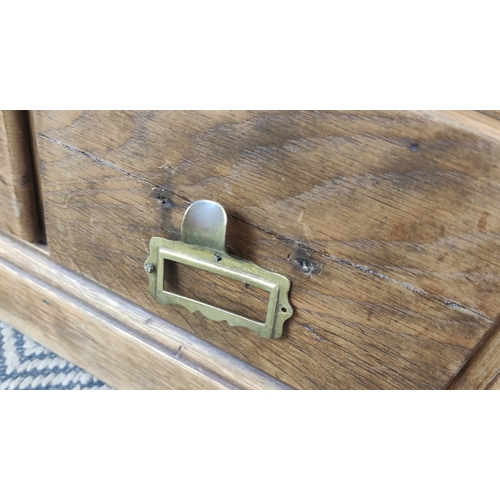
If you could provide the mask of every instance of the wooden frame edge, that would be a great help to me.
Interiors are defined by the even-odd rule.
[[[290,389],[287,385],[181,329],[167,322],[97,284],[57,264],[37,248],[0,232],[0,319],[117,389]]]
[[[500,140],[500,125],[499,120],[477,111],[465,110],[446,110],[442,111],[429,111],[421,112],[434,117],[450,125],[462,128],[479,135],[490,137],[496,140]]]
[[[42,221],[37,201],[38,195],[36,183],[36,173],[31,151],[31,132],[28,111],[1,110],[0,115],[0,133],[3,137],[3,155],[4,163],[0,167],[0,171],[3,170],[9,180],[11,193],[12,214],[10,214],[10,224],[3,228],[11,232],[17,237],[30,242],[36,242],[40,240],[43,232],[41,225]]]
[[[497,319],[492,327],[485,336],[484,340],[472,356],[459,373],[450,384],[449,389],[454,390],[482,390],[487,389],[500,388],[500,319]]]

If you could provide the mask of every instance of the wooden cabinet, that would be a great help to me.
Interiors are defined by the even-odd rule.
[[[428,389],[494,387],[500,364],[496,327],[500,304],[500,270],[497,262],[500,248],[500,120],[477,112],[332,112],[328,111],[258,112],[86,112],[36,111],[33,119],[39,162],[48,247],[46,281],[71,295],[80,322],[86,316],[77,306],[78,299],[130,327],[134,341],[124,343],[125,331],[111,333],[113,320],[101,319],[110,329],[87,336],[81,331],[73,349],[60,339],[55,342],[70,357],[106,381],[120,387],[223,387],[322,389]],[[198,199],[211,199],[223,205],[228,213],[227,245],[231,253],[291,279],[290,303],[295,311],[279,340],[261,339],[247,329],[211,321],[180,306],[160,305],[151,297],[143,266],[152,236],[179,240],[182,215]],[[179,268],[180,282],[196,296],[210,297],[211,277],[191,276]],[[229,309],[255,309],[249,291],[230,284],[226,302]],[[22,253],[30,251],[17,246],[16,264],[22,268]],[[63,281],[57,282],[58,265],[66,268]],[[79,291],[72,273],[83,281]],[[52,338],[62,335],[54,324]],[[89,352],[99,359],[95,369]],[[105,349],[111,350],[107,367]],[[59,306],[64,316],[64,299]]]

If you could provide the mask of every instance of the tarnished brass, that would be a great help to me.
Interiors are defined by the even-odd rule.
[[[184,306],[191,312],[199,311],[207,318],[217,321],[227,321],[229,325],[247,327],[262,337],[275,340],[282,335],[284,321],[291,317],[293,312],[288,297],[290,282],[286,277],[264,269],[251,262],[239,259],[226,253],[225,244],[227,217],[222,206],[212,201],[201,200],[194,203],[187,209],[182,222],[181,241],[173,241],[154,236],[150,241],[150,254],[144,265],[145,270],[148,274],[150,291],[153,297],[162,304],[178,304]],[[165,266],[164,260],[177,262],[233,279],[267,291],[270,295],[265,323],[249,319],[226,310],[163,290]]]

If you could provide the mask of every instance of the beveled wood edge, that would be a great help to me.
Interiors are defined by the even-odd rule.
[[[455,390],[465,389],[474,390],[500,388],[499,382],[500,378],[500,320],[497,320],[484,338],[481,344],[451,383],[448,389]],[[493,117],[477,111],[469,110],[465,111],[436,111],[430,112],[443,120],[500,141],[500,130],[499,121]]]
[[[31,131],[28,112],[21,110],[0,110],[0,119],[3,123],[3,128],[5,132],[6,160],[5,168],[10,172],[13,184],[11,187],[14,203],[19,213],[17,214],[18,226],[11,229],[15,236],[30,242],[38,242],[43,232],[41,228],[43,223],[38,212],[36,178],[36,172],[32,156],[31,141]]]
[[[436,118],[449,124],[457,126],[470,131],[474,133],[500,140],[500,131],[499,120],[477,111],[467,110],[462,111],[446,110],[444,111],[426,111],[425,114],[431,115]]]
[[[495,378],[487,387],[486,389],[489,390],[500,390],[500,374],[495,377]]]
[[[450,384],[449,389],[454,390],[480,390],[492,388],[496,386],[495,382],[500,375],[500,319],[497,320],[485,336],[484,340],[459,373]]]
[[[0,232],[0,281],[3,290],[0,294],[0,319],[117,389],[291,389],[287,385],[149,312],[93,282],[55,263],[41,249]],[[92,346],[93,351],[89,354],[87,346]]]

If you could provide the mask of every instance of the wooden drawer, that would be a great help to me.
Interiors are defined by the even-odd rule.
[[[400,112],[39,112],[33,113],[40,163],[48,244],[51,258],[293,388],[348,389],[375,388],[400,389],[447,388],[494,326],[500,307],[500,272],[497,261],[500,245],[500,124],[493,118],[474,113]],[[260,339],[247,329],[212,322],[179,306],[161,306],[152,299],[143,267],[152,235],[178,240],[182,215],[193,201],[207,198],[221,203],[229,214],[228,245],[232,253],[291,279],[290,301],[295,311],[279,340]],[[193,293],[202,293],[207,283],[192,281]],[[243,300],[239,294],[232,305],[238,307]]]

